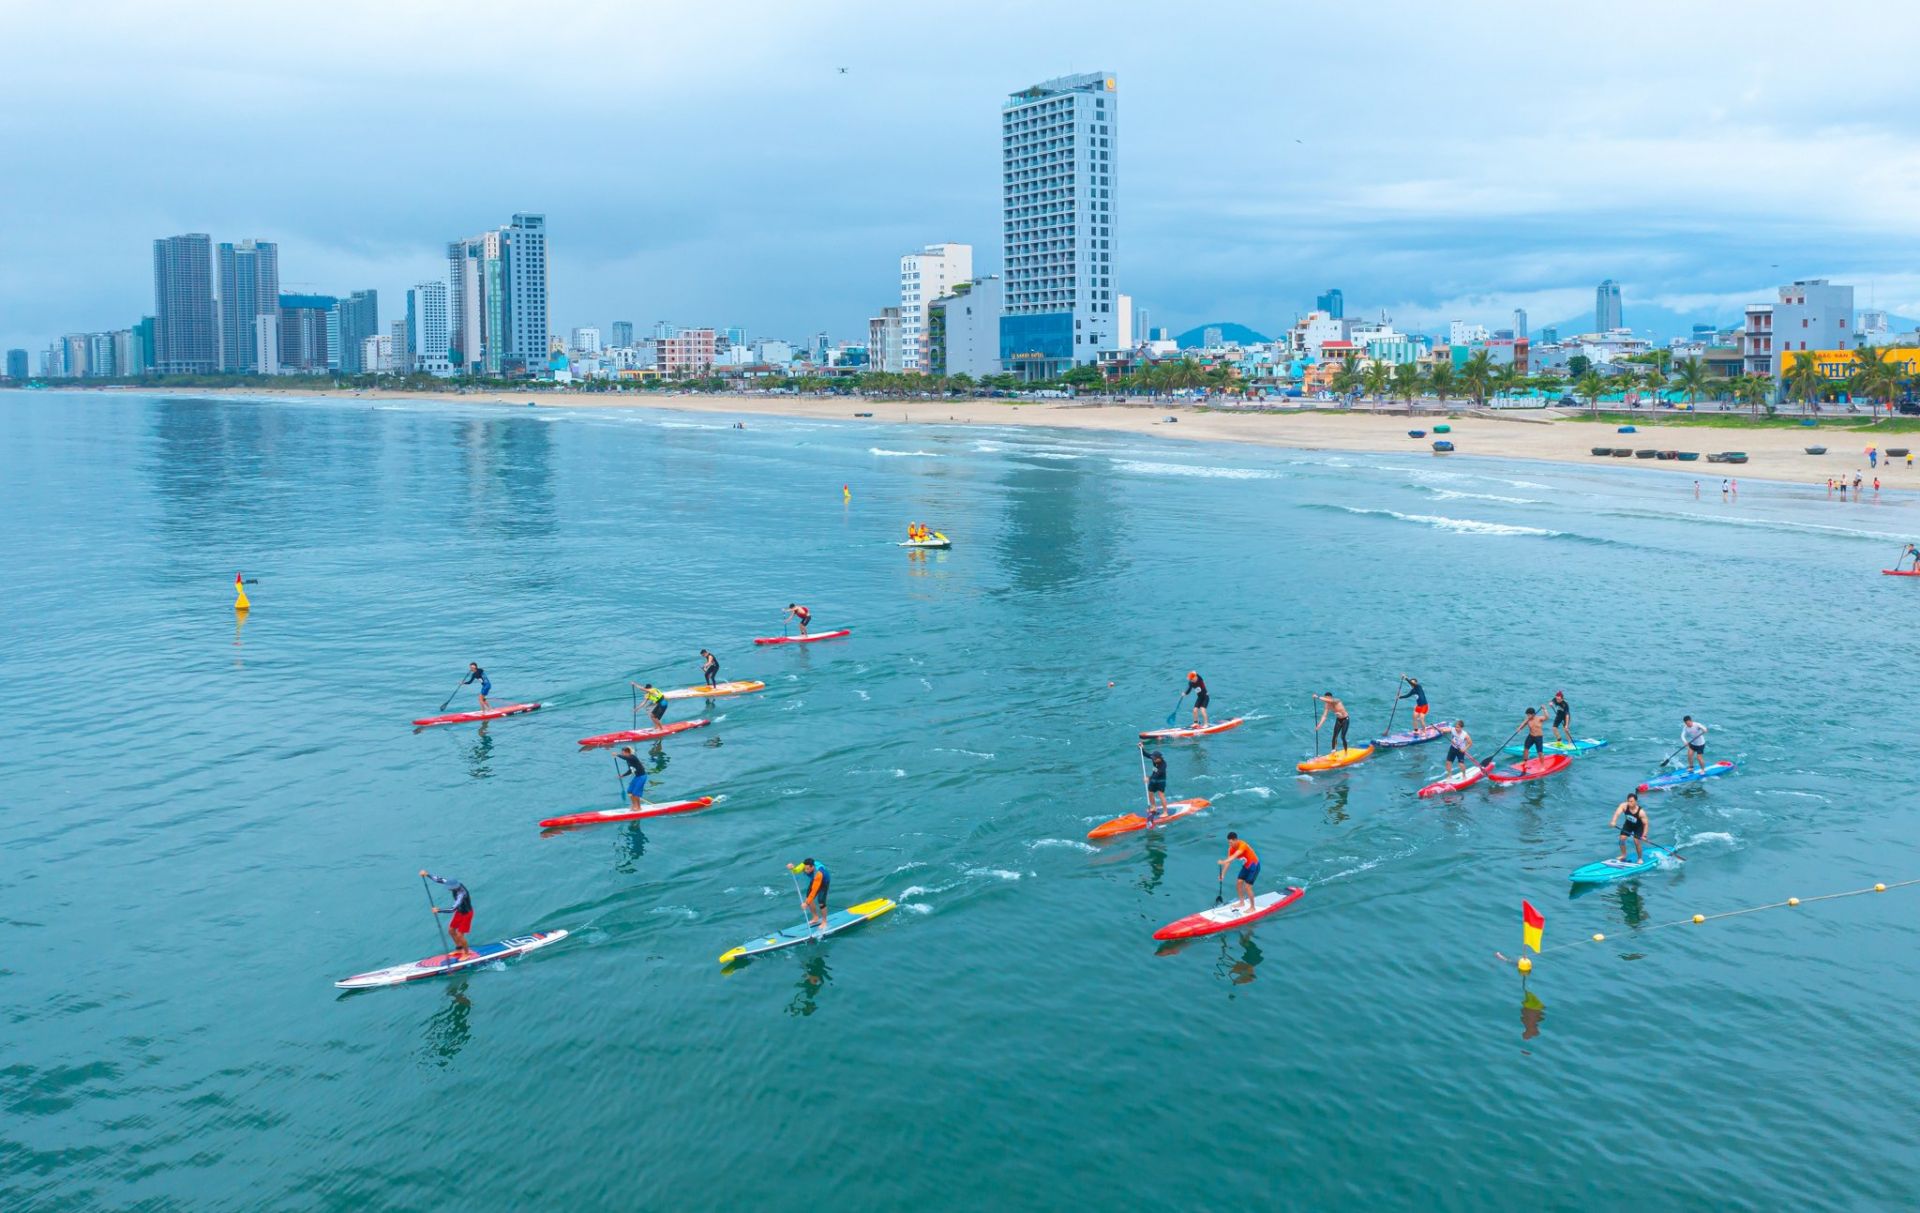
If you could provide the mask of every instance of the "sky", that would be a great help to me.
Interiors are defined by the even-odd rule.
[[[333,0],[326,5],[0,0],[0,223],[12,236],[0,261],[0,346],[39,349],[60,333],[125,327],[152,310],[151,240],[184,231],[279,242],[283,290],[379,289],[383,321],[401,316],[408,284],[445,275],[444,244],[534,210],[549,218],[553,329],[613,322],[741,325],[757,336],[864,338],[865,318],[897,300],[898,255],[933,241],[972,242],[980,272],[999,268],[998,108],[1008,92],[1053,75],[1104,69],[1118,77],[1116,281],[1160,327],[1234,320],[1273,333],[1338,285],[1351,315],[1389,314],[1404,330],[1435,331],[1457,318],[1505,328],[1517,306],[1537,325],[1590,315],[1599,279],[1622,283],[1629,326],[1638,307],[1728,321],[1791,278],[1824,277],[1855,284],[1857,304],[1920,316],[1920,73],[1912,69],[1912,0],[1860,0],[1825,18],[1797,2],[1423,5],[1382,0],[1354,9],[1295,3],[890,3],[734,0],[723,6],[571,0],[566,4]]]

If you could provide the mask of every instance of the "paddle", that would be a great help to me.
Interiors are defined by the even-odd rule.
[[[796,892],[796,896],[802,910],[804,923],[809,929],[812,938],[816,939],[820,938],[818,929],[813,926],[811,914],[808,912],[804,895],[800,887],[797,869],[789,864],[790,877],[793,881]]]
[[[1315,748],[1314,754],[1317,758],[1320,754],[1320,747],[1319,736],[1323,717],[1317,718],[1314,726]],[[1310,698],[1310,702],[1316,706],[1319,704],[1318,696]],[[1310,706],[1310,713],[1314,710]]]
[[[1183,691],[1177,700],[1175,708],[1168,713],[1165,720],[1165,726],[1169,728],[1175,727],[1176,718],[1185,699],[1191,688]]]
[[[626,780],[624,773],[625,764],[617,752],[612,755],[615,765],[617,794],[617,806],[623,806],[627,803]]]
[[[1393,700],[1388,725],[1381,736],[1390,736],[1392,732],[1392,726],[1397,714],[1397,706],[1400,701],[1399,688],[1400,683],[1406,681],[1404,674],[1396,683],[1395,688],[1396,694]]]
[[[439,707],[439,711],[444,712],[452,701],[458,694],[461,688],[467,685],[467,680],[463,679],[454,689]]]
[[[1216,897],[1216,907],[1223,905],[1224,889],[1224,875],[1223,872],[1217,880]]]
[[[449,955],[452,951],[452,947],[438,916],[438,908],[425,875],[423,872],[421,878],[424,892],[433,908],[433,915],[437,931],[443,942],[443,946]]]
[[[1153,808],[1149,777],[1145,752],[1145,744],[1142,740],[1138,745],[1139,755],[1142,769],[1143,787],[1147,800],[1147,819],[1152,820]]]
[[[1682,744],[1662,760],[1659,766],[1663,768],[1671,762],[1672,758],[1679,755],[1687,746],[1684,740]]]

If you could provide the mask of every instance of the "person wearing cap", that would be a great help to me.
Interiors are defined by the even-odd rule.
[[[1147,752],[1143,741],[1141,747],[1144,758],[1152,765],[1147,780],[1148,808],[1145,819],[1150,828],[1169,810],[1166,792],[1167,768],[1164,756],[1158,751]]]
[[[1187,677],[1186,693],[1195,693],[1193,709],[1193,728],[1211,727],[1208,710],[1210,700],[1209,693],[1203,678],[1196,671],[1190,671]]]
[[[1563,690],[1556,690],[1551,702],[1554,713],[1552,724],[1553,734],[1557,742],[1563,742],[1569,746],[1575,742],[1570,728],[1571,708]]]

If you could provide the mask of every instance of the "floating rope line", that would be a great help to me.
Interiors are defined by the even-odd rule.
[[[1782,901],[1710,914],[1696,914],[1687,918],[1633,928],[1638,933],[1684,925],[1697,925],[1783,907],[1795,907],[1816,902],[1840,899],[1920,885],[1920,877],[1891,883],[1880,882],[1870,887],[1804,898],[1790,897]],[[1607,935],[1597,932],[1586,939],[1574,940],[1541,949],[1541,955],[1565,950],[1591,943],[1605,942]],[[1523,974],[1531,972],[1532,960],[1523,955],[1518,958],[1517,968]]]

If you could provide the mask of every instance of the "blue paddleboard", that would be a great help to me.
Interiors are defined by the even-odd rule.
[[[896,907],[893,901],[882,898],[862,903],[828,915],[824,926],[818,927],[804,923],[735,947],[722,954],[719,959],[723,965],[748,957],[818,940],[881,915]]]
[[[1663,789],[1729,774],[1735,770],[1735,764],[1729,761],[1721,761],[1703,769],[1685,770],[1658,775],[1639,785],[1637,790],[1641,792]]]
[[[1570,881],[1575,884],[1599,884],[1634,876],[1657,868],[1662,858],[1667,852],[1667,848],[1646,844],[1640,861],[1610,859],[1587,864],[1575,869],[1570,875]]]
[[[1441,739],[1447,735],[1447,730],[1437,727],[1430,727],[1416,731],[1403,731],[1389,734],[1376,739],[1373,743],[1376,747],[1395,748],[1423,744]]]
[[[1574,755],[1605,747],[1609,744],[1606,739],[1580,738],[1571,743],[1561,742],[1548,742],[1544,747],[1546,754],[1558,753]],[[1508,745],[1504,752],[1516,755],[1524,754],[1524,747],[1519,745]]]

